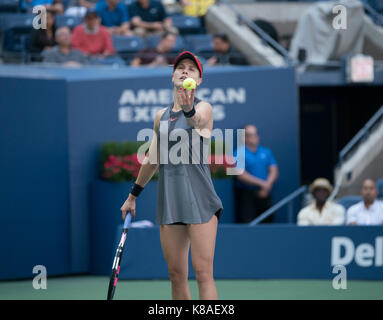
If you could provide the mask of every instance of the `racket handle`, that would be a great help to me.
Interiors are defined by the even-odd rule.
[[[127,213],[124,223],[123,229],[128,229],[130,227],[131,223],[131,221],[132,217],[130,212],[128,213]]]

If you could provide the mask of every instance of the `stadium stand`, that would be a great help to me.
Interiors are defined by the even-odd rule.
[[[337,202],[341,205],[347,210],[353,205],[361,201],[362,199],[362,197],[358,195],[351,195],[349,196],[345,196],[339,199]]]
[[[195,34],[204,33],[204,29],[199,18],[182,15],[172,15],[171,18],[173,22],[173,26],[179,30],[180,34],[184,35],[185,34]]]
[[[112,38],[115,49],[119,56],[125,60],[126,62],[130,62],[131,60],[137,52],[145,48],[145,44],[142,38],[138,36],[127,37],[123,36],[117,36],[117,35]]]
[[[184,38],[187,48],[197,53],[197,54],[201,54],[201,52],[205,53],[209,52],[213,53],[213,46],[212,44],[213,38],[211,34],[191,34],[189,35],[185,35]]]
[[[2,14],[0,17],[0,30],[2,33],[2,39],[1,43],[2,47],[2,56],[5,62],[26,62],[27,58],[28,43],[30,31],[32,30],[32,26],[34,15],[30,14],[18,13],[10,13],[8,14]]]
[[[56,27],[59,28],[64,26],[68,26],[69,27],[73,30],[73,28],[82,23],[83,19],[79,17],[68,16],[64,15],[57,15],[55,16],[56,22]]]
[[[0,0],[0,12],[7,12],[14,13],[19,12],[20,9],[19,4],[19,0]]]
[[[158,44],[160,40],[160,36],[148,36],[145,41],[146,47],[155,48]],[[180,51],[184,48],[185,48],[185,42],[183,37],[181,36],[177,36],[177,39],[172,51],[172,53],[176,53]]]
[[[241,52],[251,64],[260,65],[270,65],[280,66],[288,64],[288,51],[283,52],[284,49],[288,50],[299,18],[306,9],[318,2],[305,0],[289,1],[277,1],[267,0],[260,2],[245,0],[236,0],[230,1],[222,0],[217,2],[209,10],[204,23],[200,17],[183,15],[181,10],[176,12],[173,7],[177,1],[162,1],[176,28],[179,30],[180,34],[175,51],[182,47],[195,51],[199,54],[209,54],[212,50],[211,36],[215,33],[224,32],[229,36],[232,46]],[[20,6],[17,0],[0,0],[0,30],[4,31],[1,38],[2,52],[1,56],[5,55],[13,61],[26,62],[20,58],[27,47],[28,37],[21,27],[25,27],[24,23],[31,24],[33,14],[19,14]],[[369,35],[366,39],[364,51],[368,54],[372,54],[375,59],[382,58],[380,40],[382,32],[376,29],[376,25],[380,20],[375,17],[379,16],[383,22],[383,2],[375,0],[363,0],[365,11],[371,18],[372,24],[366,20],[366,30]],[[72,29],[83,21],[81,17],[62,15],[56,15],[56,21],[57,27],[68,26]],[[135,0],[123,0],[122,2],[127,6],[131,5]],[[62,1],[66,10],[72,1]],[[129,52],[134,54],[134,48],[130,48]],[[144,46],[153,45],[144,41]],[[134,43],[134,39],[126,41]],[[263,18],[267,16],[267,21]],[[31,16],[31,21],[27,18]],[[232,4],[231,8],[228,3]]]

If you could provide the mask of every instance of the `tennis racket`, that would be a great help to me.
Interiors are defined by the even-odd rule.
[[[108,289],[107,300],[112,300],[114,295],[118,279],[118,277],[120,269],[120,265],[122,257],[124,246],[126,239],[129,227],[130,227],[131,221],[132,218],[130,213],[129,212],[126,216],[124,223],[122,236],[116,251],[115,257],[113,262],[112,271],[111,275]]]

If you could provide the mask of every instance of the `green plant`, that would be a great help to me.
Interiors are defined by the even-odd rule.
[[[138,158],[137,154],[138,150],[145,142],[126,141],[121,143],[115,142],[106,142],[101,145],[100,154],[100,165],[101,177],[106,180],[116,182],[131,181],[135,181],[138,175],[141,164],[139,160],[143,160]],[[152,179],[158,179],[158,174],[156,172]],[[147,146],[145,152],[147,152],[149,146]]]

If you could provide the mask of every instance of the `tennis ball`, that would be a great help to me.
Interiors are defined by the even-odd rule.
[[[195,80],[189,77],[190,78],[186,78],[183,82],[183,88],[185,88],[187,90],[191,90],[196,88],[196,84]]]

